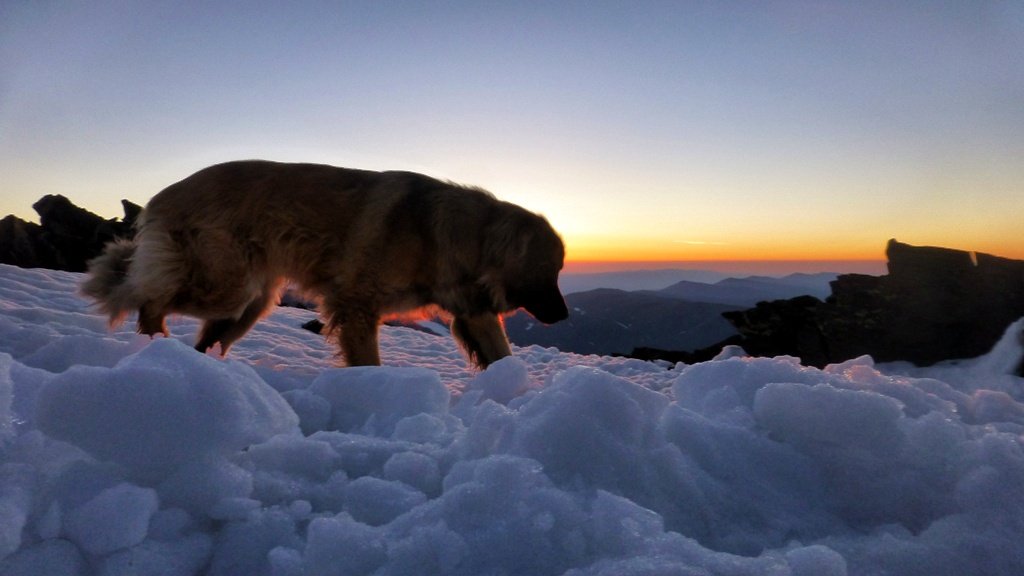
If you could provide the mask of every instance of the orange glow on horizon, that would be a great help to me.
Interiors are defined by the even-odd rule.
[[[588,237],[578,238],[566,236],[567,251],[564,272],[581,274],[633,270],[678,269],[707,270],[720,272],[779,275],[797,272],[830,272],[881,275],[887,273],[885,249],[889,239],[843,243],[830,238],[816,242],[806,239],[781,239],[760,242],[737,239],[731,242],[666,241],[649,237],[622,239]],[[1024,259],[1024,249],[1001,243],[995,245],[991,242],[968,242],[961,246],[954,242],[937,241],[933,238],[896,236],[896,240],[915,246],[932,246],[983,253],[1008,259]]]
[[[837,239],[829,236],[817,237],[795,234],[791,237],[775,237],[765,240],[735,236],[728,241],[679,240],[649,236],[629,236],[565,235],[567,269],[581,270],[608,270],[670,268],[693,268],[705,264],[720,266],[730,262],[746,267],[753,263],[788,263],[787,268],[797,267],[802,263],[815,266],[826,263],[847,263],[856,269],[884,268],[886,247],[890,238],[915,246],[930,246],[983,253],[1008,259],[1024,259],[1024,247],[1007,242],[994,242],[990,239],[949,240],[925,235],[898,235],[882,237]]]
[[[627,271],[672,269],[699,270],[756,275],[782,275],[794,273],[834,272],[839,273],[858,273],[872,275],[884,275],[887,271],[885,261],[880,259],[874,260],[687,260],[668,260],[566,261],[563,272],[569,274],[588,274]]]
[[[573,238],[566,238],[566,261],[576,263],[599,262],[707,262],[734,261],[833,261],[840,260],[863,261],[884,260],[887,237],[870,246],[842,245],[834,242],[802,243],[789,241],[769,242],[741,241],[723,243],[691,241],[661,241],[649,239],[630,239],[619,242],[587,240],[577,241]]]

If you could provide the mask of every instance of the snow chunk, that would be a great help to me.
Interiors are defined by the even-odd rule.
[[[125,466],[139,479],[159,479],[183,464],[207,455],[233,452],[282,432],[296,431],[299,419],[278,393],[264,383],[249,367],[236,362],[219,360],[202,355],[173,339],[159,339],[140,352],[121,361],[112,369],[83,366],[74,366],[47,383],[39,393],[36,416],[39,428],[52,437],[69,442],[100,458],[115,461]]]
[[[14,384],[11,373],[11,369],[13,362],[12,357],[5,353],[0,353],[0,442],[10,437],[14,431],[14,415],[12,411],[12,407],[14,395]]]
[[[73,335],[51,341],[21,360],[25,365],[42,369],[56,373],[62,372],[75,365],[83,365],[103,367],[113,367],[119,361],[130,354],[139,351],[149,339],[139,335],[128,343],[109,338],[98,338],[88,335]]]
[[[426,495],[405,483],[366,476],[350,482],[345,491],[346,510],[355,520],[374,526],[385,524],[426,501]]]
[[[343,482],[346,478],[344,473],[337,470],[342,460],[330,444],[315,438],[280,435],[260,445],[253,446],[246,454],[247,466],[255,468],[253,497],[265,503],[285,505],[296,500],[328,500],[338,487],[328,482],[334,475]]]
[[[326,430],[330,423],[332,407],[326,399],[305,389],[285,391],[282,395],[300,418],[300,425],[303,435],[310,435],[318,431]]]
[[[22,531],[27,521],[32,506],[33,485],[32,470],[28,465],[11,463],[0,466],[0,559],[14,552],[22,545]]]
[[[731,413],[733,418],[748,412],[752,409],[755,393],[768,383],[782,382],[814,384],[822,381],[821,371],[801,366],[797,359],[789,357],[765,358],[746,358],[734,356],[724,360],[692,365],[683,371],[672,385],[672,393],[680,405],[704,415],[721,416]]]
[[[823,383],[812,387],[801,384],[777,383],[769,384],[757,392],[754,404],[754,413],[758,423],[766,428],[772,436],[807,450],[834,450],[841,447],[854,448],[870,451],[892,451],[903,436],[896,422],[902,417],[902,404],[893,398],[866,391],[842,390]]]
[[[345,432],[359,431],[388,438],[394,431],[396,424],[404,418],[422,413],[438,415],[447,414],[450,395],[436,371],[422,368],[359,367],[327,370],[316,378],[308,390],[327,400],[333,409],[329,429]]]
[[[391,480],[396,480],[413,487],[428,495],[435,495],[440,491],[441,483],[441,474],[437,462],[428,455],[410,451],[397,453],[389,458],[383,467],[384,477]]]
[[[83,576],[90,573],[86,561],[76,546],[67,540],[57,539],[49,539],[23,549],[0,562],[0,574],[7,576]]]
[[[786,553],[786,559],[789,563],[793,576],[847,576],[847,565],[842,556],[828,547],[819,545],[793,549]]]
[[[263,510],[256,510],[244,520],[230,523],[219,532],[217,543],[207,574],[211,576],[257,575],[269,574],[269,553],[276,548],[302,549],[302,541],[298,535],[294,517],[289,513],[276,507]]]
[[[148,540],[137,546],[115,553],[104,559],[98,572],[98,576],[193,576],[208,562],[213,543],[211,538],[204,534],[195,534],[182,539],[169,542]]]
[[[387,560],[387,546],[382,534],[372,527],[356,522],[345,514],[335,518],[322,518],[313,520],[308,527],[308,538],[305,553],[305,574],[315,574],[319,576],[346,576],[352,574],[369,574]]]
[[[158,509],[158,498],[154,490],[123,483],[102,492],[85,504],[69,513],[64,527],[68,537],[85,551],[95,555],[103,555],[141,543],[146,538],[150,518]]]
[[[177,506],[195,515],[208,514],[224,499],[246,498],[253,492],[253,482],[252,473],[231,462],[224,459],[209,456],[185,464],[158,486],[158,492],[165,505]]]
[[[420,548],[417,553],[431,566],[457,564],[456,574],[480,574],[504,572],[511,574],[560,574],[585,556],[587,544],[583,529],[587,515],[578,500],[570,494],[555,488],[536,460],[507,455],[497,455],[479,460],[458,462],[444,480],[444,492],[442,496],[397,519],[387,527],[389,535],[410,546],[422,546],[427,536],[417,531],[428,525],[434,531],[428,540],[458,546],[460,541],[466,544],[464,557],[459,546],[459,557],[437,557]]]
[[[463,401],[472,400],[475,404],[485,400],[492,400],[498,403],[507,405],[511,400],[521,395],[531,388],[527,365],[523,360],[513,356],[509,356],[499,360],[491,365],[473,379],[463,397]]]
[[[1005,329],[1004,334],[989,353],[977,359],[972,369],[976,374],[983,375],[1012,374],[1021,364],[1024,359],[1024,317],[1014,322]]]
[[[547,474],[556,479],[568,480],[578,476],[600,487],[628,487],[637,483],[637,475],[649,468],[646,452],[659,442],[656,423],[670,402],[667,397],[605,372],[583,367],[573,367],[557,375],[551,386],[539,393],[521,408],[515,418],[516,426],[513,453],[531,457],[542,463]]]
[[[727,360],[731,358],[741,358],[749,356],[742,347],[737,345],[726,345],[721,350],[711,361],[720,361]]]
[[[7,440],[14,434],[14,414],[12,408],[14,401],[14,380],[11,376],[10,370],[15,361],[8,354],[0,353],[0,442]]]
[[[639,506],[627,499],[599,490],[593,503],[592,522],[589,527],[593,532],[596,545],[603,553],[618,556],[623,556],[643,547],[645,541],[660,536],[664,531],[663,521],[660,515]]]

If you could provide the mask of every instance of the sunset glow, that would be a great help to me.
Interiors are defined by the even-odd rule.
[[[885,251],[888,238],[844,245],[835,238],[821,238],[809,245],[801,246],[788,239],[758,242],[754,239],[735,239],[729,242],[681,241],[648,237],[619,238],[615,237],[578,237],[566,236],[567,261],[574,264],[574,269],[647,269],[654,268],[710,266],[714,269],[732,266],[749,267],[738,263],[749,262],[772,262],[782,269],[814,271],[819,270],[860,271],[884,269]],[[1024,252],[1012,242],[987,242],[979,241],[951,247],[1009,258],[1024,259]],[[896,237],[901,241],[915,245],[946,246],[940,238],[922,235],[918,237]],[[804,239],[803,235],[794,232],[793,238]],[[843,263],[843,267],[835,268],[836,263]]]
[[[664,261],[642,260],[640,261],[568,261],[564,269],[565,274],[592,274],[622,271],[655,270],[670,270],[674,269],[712,271],[732,275],[757,275],[780,276],[796,273],[811,273],[818,272],[855,273],[873,275],[886,275],[886,264],[884,260],[724,260],[686,261],[672,260]]]
[[[640,237],[628,238],[579,238],[567,237],[567,259],[574,261],[706,261],[739,260],[823,260],[833,259],[860,260],[880,259],[884,257],[885,240],[868,250],[833,245],[817,246],[795,246],[786,241],[764,242],[758,243],[751,240],[739,240],[728,242],[702,242]]]

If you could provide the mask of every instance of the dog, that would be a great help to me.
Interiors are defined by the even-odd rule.
[[[542,323],[552,324],[568,317],[568,310],[556,280],[564,262],[564,243],[545,218],[479,189],[441,181],[418,173],[398,171],[375,172],[323,165],[247,160],[210,166],[162,190],[148,203],[137,220],[135,238],[109,243],[102,254],[91,261],[81,292],[96,301],[115,327],[132,311],[138,311],[137,331],[151,336],[168,333],[164,317],[175,312],[203,320],[195,348],[204,353],[219,343],[221,356],[277,303],[282,287],[289,281],[317,300],[325,320],[325,332],[337,340],[346,365],[380,365],[378,333],[382,318],[437,311],[451,320],[451,333],[470,361],[482,369],[511,353],[501,317],[521,307]]]

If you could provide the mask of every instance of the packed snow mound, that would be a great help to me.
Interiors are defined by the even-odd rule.
[[[190,348],[174,340],[158,340],[136,354],[126,357],[110,369],[88,366],[74,366],[56,376],[41,388],[36,403],[36,425],[49,437],[75,445],[103,460],[122,464],[133,477],[154,480],[167,476],[184,464],[211,454],[230,454],[298,428],[298,418],[285,399],[244,364],[221,362],[205,356],[187,354]]]
[[[642,574],[838,576],[860,574],[1024,574],[1024,380],[1008,374],[1021,360],[1020,321],[987,357],[923,369],[905,365],[876,366],[868,356],[818,370],[790,358],[750,358],[733,349],[704,364],[674,366],[526,347],[479,374],[469,369],[451,339],[397,326],[382,329],[383,367],[339,368],[332,345],[300,327],[314,312],[278,309],[221,360],[190,349],[197,323],[182,317],[171,322],[172,338],[151,340],[123,328],[113,331],[75,294],[80,275],[0,266],[0,575],[376,575],[421,574],[638,575]]]

